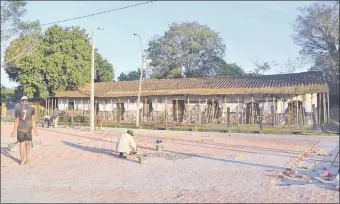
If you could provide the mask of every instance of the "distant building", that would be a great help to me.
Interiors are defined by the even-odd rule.
[[[141,103],[139,108],[141,112],[141,122],[176,123],[225,123],[228,109],[231,116],[231,123],[257,124],[261,117],[261,110],[263,114],[263,123],[288,124],[301,124],[324,123],[329,122],[328,91],[328,86],[321,72],[304,72],[300,73],[254,76],[230,77],[214,77],[159,80],[147,80],[142,82]],[[105,119],[115,122],[134,122],[137,108],[138,81],[121,81],[117,82],[104,82],[95,84],[95,111],[103,113]],[[90,85],[88,84],[76,91],[59,92],[56,96],[50,99],[56,104],[59,110],[76,110],[87,114],[89,110],[89,103]]]

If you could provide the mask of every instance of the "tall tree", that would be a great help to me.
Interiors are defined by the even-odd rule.
[[[103,59],[101,55],[96,50],[95,57],[95,69],[96,75],[95,82],[101,82],[112,81],[114,78],[114,71],[113,67],[111,63],[109,63],[107,59]]]
[[[11,97],[14,93],[14,89],[9,88],[5,87],[2,83],[1,85],[1,103],[5,103],[3,102],[7,103],[9,102]]]
[[[155,79],[156,78],[171,78],[194,77],[210,76],[215,75],[216,65],[213,61],[217,58],[223,58],[226,49],[218,33],[212,30],[208,26],[201,25],[196,22],[189,22],[180,24],[174,23],[169,26],[169,30],[165,32],[164,36],[155,36],[149,43],[147,51],[148,58],[152,60],[150,64]]]
[[[136,71],[134,70],[127,73],[122,72],[118,77],[118,81],[128,81],[139,80],[140,76],[140,69],[137,70],[139,71]],[[143,77],[144,80],[145,78],[145,70],[142,77]]]
[[[27,11],[26,8],[27,2],[23,1],[9,1],[5,0],[7,1],[1,1],[1,43],[8,40],[10,37],[18,33],[20,29],[20,26],[22,22],[21,18],[25,15]]]
[[[30,33],[34,31],[39,30],[39,21],[29,22],[22,21],[22,17],[27,13],[26,7],[27,3],[26,1],[17,0],[13,1],[4,0],[2,1],[1,2],[1,47],[4,48],[4,42],[8,41],[11,37],[17,36],[21,34],[25,34]]]
[[[225,60],[221,58],[217,58],[216,60],[215,58],[216,68],[215,72],[216,72],[215,76],[242,76],[246,74],[242,68],[240,67],[235,63],[233,63],[229,64],[224,61]]]
[[[300,8],[300,14],[297,18],[294,28],[295,34],[293,38],[297,45],[301,46],[300,54],[304,57],[312,61],[313,63],[311,70],[318,70],[323,72],[327,78],[328,81],[334,89],[330,93],[339,93],[339,1],[329,1],[327,2],[319,1],[306,7]]]
[[[9,60],[18,50],[28,36],[23,36],[12,42],[6,51],[5,58],[5,69],[8,74],[10,79],[17,82],[23,86],[25,94],[31,97],[44,98],[48,96],[53,96],[57,91],[64,90],[74,89],[90,81],[91,53],[91,46],[89,42],[89,38],[84,29],[77,27],[68,27],[64,28],[56,25],[47,29],[44,34],[37,37],[37,42],[28,48],[29,52],[14,61]],[[96,54],[97,64],[96,62],[97,74],[96,81],[111,81],[113,76],[113,71],[112,66],[97,53]]]

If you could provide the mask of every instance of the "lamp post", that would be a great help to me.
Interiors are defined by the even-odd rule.
[[[139,124],[140,102],[141,88],[142,84],[143,68],[144,59],[143,58],[143,54],[142,41],[140,35],[139,35],[135,33],[133,33],[134,36],[138,36],[140,41],[141,51],[141,59],[142,57],[141,61],[140,76],[139,83],[138,94],[137,105],[136,122],[136,127],[139,127]]]
[[[95,54],[94,51],[94,29],[92,29],[92,51],[91,68],[91,76],[90,99],[90,131],[93,132],[94,130],[95,125],[94,124],[94,80],[95,76],[94,59]],[[99,27],[95,29],[98,30],[104,30],[104,29]]]

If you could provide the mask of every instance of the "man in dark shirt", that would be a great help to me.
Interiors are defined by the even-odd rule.
[[[16,118],[11,136],[14,137],[16,132],[17,134],[17,142],[18,140],[20,146],[19,148],[20,150],[21,164],[22,166],[25,162],[25,146],[26,148],[26,163],[29,163],[30,150],[32,138],[32,128],[34,131],[35,136],[38,136],[35,119],[35,109],[32,107],[28,105],[28,99],[25,95],[21,99],[21,103],[19,107],[15,110],[15,118]]]

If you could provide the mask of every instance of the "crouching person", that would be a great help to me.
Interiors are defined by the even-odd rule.
[[[137,150],[135,141],[133,138],[133,132],[132,130],[128,130],[127,133],[122,134],[119,138],[118,141],[116,148],[116,151],[120,153],[120,157],[127,158],[128,155],[132,155],[137,153]]]

